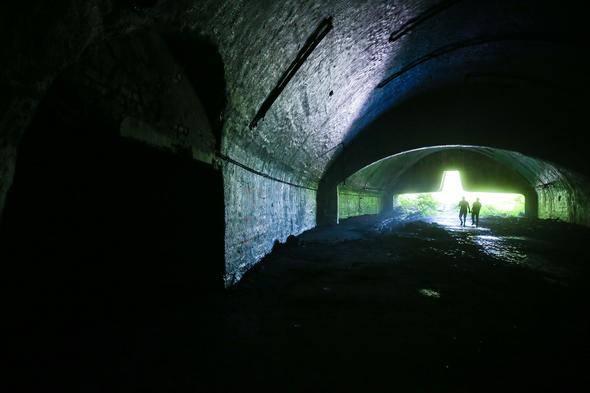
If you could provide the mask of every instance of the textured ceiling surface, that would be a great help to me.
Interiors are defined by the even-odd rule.
[[[571,86],[583,78],[574,53],[579,50],[575,22],[568,20],[571,16],[566,8],[543,2],[411,1],[334,1],[266,2],[226,2],[195,9],[194,14],[206,15],[214,9],[213,16],[205,21],[196,19],[192,28],[200,29],[206,34],[213,33],[225,61],[229,104],[224,133],[224,149],[227,154],[255,168],[280,177],[289,176],[291,181],[314,182],[321,178],[327,166],[356,135],[383,112],[411,97],[443,86],[468,83],[504,83],[506,78],[516,80],[525,88],[529,85]],[[322,39],[282,91],[257,127],[250,129],[248,125],[314,30],[325,17],[332,17],[333,29]],[[408,33],[390,41],[391,34],[405,27]],[[433,7],[447,4],[444,8],[433,13]]]
[[[121,1],[93,0],[88,2],[62,1],[49,3],[38,1],[34,7],[16,2],[14,13],[4,13],[3,25],[12,32],[0,52],[14,60],[6,64],[0,76],[0,83],[26,96],[14,111],[34,106],[35,94],[42,91],[61,69],[78,58],[83,49],[92,43],[143,29],[191,34],[197,33],[210,39],[217,48],[223,61],[227,99],[223,128],[222,153],[258,171],[289,181],[315,186],[348,145],[382,114],[412,98],[443,87],[462,85],[500,85],[525,90],[531,87],[562,90],[583,89],[588,85],[587,62],[584,58],[584,12],[577,8],[577,2],[522,1],[428,0],[325,0],[321,1],[303,0],[197,0]],[[330,18],[332,27],[302,58],[298,56],[325,19]],[[263,104],[272,98],[270,106],[256,127],[249,127]],[[289,70],[295,70],[287,80],[281,78]],[[271,97],[279,84],[281,94]],[[396,124],[392,121],[391,132],[396,134]],[[195,49],[195,58],[204,55]]]

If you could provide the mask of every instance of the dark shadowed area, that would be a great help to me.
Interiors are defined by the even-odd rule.
[[[584,245],[590,238],[590,231],[565,224],[517,219],[485,218],[479,228],[440,225],[417,219],[393,215],[379,218],[364,216],[346,220],[336,228],[309,231],[276,250],[246,276],[230,294],[235,303],[229,325],[233,355],[248,354],[241,369],[255,385],[267,389],[275,383],[285,391],[410,391],[415,392],[584,391],[588,383],[589,317],[583,311],[590,299],[587,289],[589,252]]]

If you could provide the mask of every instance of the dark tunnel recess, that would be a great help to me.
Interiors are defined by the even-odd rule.
[[[164,40],[176,62],[182,69],[198,96],[207,98],[202,100],[202,104],[216,139],[216,150],[220,149],[225,107],[227,103],[225,78],[223,61],[216,46],[209,39],[194,34],[174,32],[162,34]]]
[[[8,195],[0,227],[0,238],[4,261],[8,261],[4,275],[7,281],[4,289],[14,298],[11,322],[22,332],[17,363],[25,369],[33,368],[31,352],[36,362],[54,363],[54,368],[78,367],[71,362],[105,362],[127,345],[125,333],[162,318],[188,302],[198,307],[199,299],[224,289],[224,199],[221,172],[202,161],[121,134],[121,114],[108,108],[133,101],[116,88],[104,95],[80,75],[91,72],[88,68],[74,68],[55,82],[23,137],[20,146],[13,183]],[[38,384],[48,383],[52,376],[48,374]],[[90,358],[69,356],[76,351]],[[75,330],[76,340],[67,335],[71,329]],[[110,81],[118,83],[116,72]]]

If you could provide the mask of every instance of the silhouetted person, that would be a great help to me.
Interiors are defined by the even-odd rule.
[[[472,212],[472,225],[476,225],[477,228],[479,225],[479,216],[481,207],[481,203],[478,197],[475,202],[472,205],[471,214]]]
[[[465,200],[465,197],[462,197],[462,199],[459,203],[459,205],[458,205],[460,209],[459,216],[461,224],[461,226],[465,226],[466,218],[467,214],[470,209],[469,203]]]

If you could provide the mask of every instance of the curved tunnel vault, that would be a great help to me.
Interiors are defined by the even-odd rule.
[[[385,113],[366,127],[361,134],[343,148],[322,177],[318,194],[318,222],[328,224],[335,223],[337,185],[356,172],[375,162],[404,152],[430,147],[452,145],[488,146],[480,152],[516,170],[535,188],[542,206],[539,217],[556,217],[571,222],[588,225],[587,182],[587,162],[582,159],[584,153],[579,150],[586,142],[582,132],[583,116],[579,101],[571,102],[567,96],[534,89],[526,89],[507,92],[504,87],[490,86],[464,86],[440,89],[409,100]],[[568,190],[568,198],[557,196],[557,200],[551,199],[551,193],[559,194],[558,189]],[[566,210],[558,206],[567,199],[569,206]],[[497,153],[502,151],[508,151],[513,153]]]
[[[226,282],[229,286],[272,249],[274,243],[311,228],[335,221],[334,203],[338,184],[360,169],[384,157],[427,146],[456,145],[486,146],[517,152],[534,159],[505,157],[506,164],[527,168],[520,171],[537,190],[540,206],[551,206],[554,187],[569,187],[570,192],[546,211],[540,208],[540,217],[560,217],[572,222],[588,223],[585,177],[590,171],[585,155],[588,144],[584,99],[588,86],[588,60],[581,49],[586,44],[585,13],[575,1],[556,7],[553,1],[502,1],[486,2],[427,0],[350,2],[338,0],[309,3],[283,0],[270,2],[205,0],[125,2],[116,5],[100,0],[86,4],[69,1],[35,7],[14,6],[15,16],[1,25],[7,29],[5,45],[0,46],[3,58],[12,59],[4,64],[0,78],[8,97],[0,99],[1,116],[0,205],[4,201],[14,175],[19,142],[38,105],[57,76],[66,73],[96,47],[95,64],[82,63],[77,78],[92,85],[90,90],[106,92],[107,108],[118,113],[127,105],[147,106],[118,118],[122,134],[206,163],[224,177],[224,195]],[[568,200],[568,210],[557,213],[564,198]],[[153,91],[162,93],[162,99],[153,99]]]
[[[339,197],[352,198],[359,201],[365,199],[373,200],[371,205],[364,209],[360,208],[354,215],[381,212],[388,212],[392,207],[391,203],[393,194],[408,193],[434,192],[439,190],[441,175],[445,170],[460,170],[465,189],[474,192],[503,191],[525,195],[525,213],[528,217],[551,218],[569,221],[583,220],[586,215],[578,210],[583,204],[576,201],[580,194],[586,192],[588,185],[580,182],[580,178],[552,164],[511,151],[478,146],[439,146],[405,152],[383,159],[360,170],[347,178],[338,187]]]

